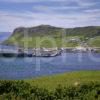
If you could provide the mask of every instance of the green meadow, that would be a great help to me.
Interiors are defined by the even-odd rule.
[[[89,40],[89,45],[95,47],[100,47],[100,36],[97,36]]]
[[[8,80],[1,80],[0,83],[0,100],[100,100],[100,71],[80,71],[78,72],[70,72],[62,74],[55,75],[38,78],[34,79],[26,80],[18,80],[14,81]]]
[[[59,74],[50,76],[46,76],[42,77],[29,80],[24,80],[27,82],[32,85],[35,85],[39,87],[46,88],[50,90],[55,89],[59,84],[63,86],[72,86],[72,85],[85,83],[93,81],[96,82],[94,81],[100,82],[100,71],[81,71],[77,72],[68,72],[63,74]]]

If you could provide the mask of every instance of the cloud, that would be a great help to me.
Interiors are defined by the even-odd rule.
[[[48,0],[0,0],[3,2],[7,2],[20,3],[27,3],[40,2],[48,2]],[[50,2],[66,2],[70,0],[68,0],[50,0]]]
[[[95,2],[91,0],[74,0],[81,6],[85,6],[83,7],[89,6],[93,6],[98,2]]]
[[[0,2],[4,2],[15,3],[28,3],[41,2],[54,2],[67,3],[75,2],[81,6],[92,6],[96,4],[96,3],[100,3],[100,1],[96,0],[48,0],[50,1],[46,0],[0,0]]]
[[[44,11],[42,10],[46,11],[50,12],[49,11],[62,10],[76,10],[81,8],[82,7],[74,6],[61,6],[63,7],[55,6],[57,7],[51,6],[34,6],[33,9],[35,9],[39,11]]]
[[[86,9],[88,10],[84,10],[84,12],[91,13],[100,13],[100,9]]]
[[[42,24],[46,24],[62,27],[67,27],[65,28],[70,27],[83,26],[96,25],[100,25],[99,20],[100,19],[96,19],[100,17],[100,14],[96,13],[97,14],[91,13],[84,13],[78,14],[79,13],[74,14],[73,13],[71,14],[67,14],[63,15],[55,14],[51,15],[53,14],[48,14],[46,15],[42,13],[25,12],[23,13],[16,13],[12,14],[11,12],[0,12],[0,23],[1,31],[12,31],[17,27],[21,27],[19,26],[26,27],[30,27]]]
[[[0,31],[12,31],[17,27],[23,26],[28,27],[34,26],[42,24],[47,24],[62,27],[68,27],[85,26],[96,25],[100,25],[99,18],[100,20],[100,9],[95,7],[95,5],[99,4],[99,1],[97,0],[0,0],[1,4],[8,3],[8,4],[7,8],[6,6],[4,7],[3,11],[1,6],[0,13]],[[15,3],[13,7],[9,7],[13,4],[11,3]],[[26,4],[21,4],[24,3]],[[19,11],[18,9],[19,6]],[[12,4],[9,4],[10,3]]]
[[[45,2],[50,2],[54,3],[52,2],[57,3],[58,2],[63,3],[67,3],[68,4],[74,2],[81,6],[93,6],[97,3],[100,3],[100,1],[94,0],[96,1],[92,0],[0,0],[0,2],[4,2],[15,3],[34,3],[38,2],[36,3]]]

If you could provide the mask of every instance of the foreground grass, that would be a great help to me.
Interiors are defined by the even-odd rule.
[[[92,82],[76,85],[68,87],[64,87],[60,85],[59,85],[54,89],[56,90],[50,91],[49,90],[42,88],[40,88],[36,86],[32,86],[26,82],[22,81],[0,81],[0,100],[100,100],[100,83],[98,82]]]
[[[46,88],[50,90],[51,90],[57,87],[58,84],[59,86],[59,84],[63,86],[69,86],[77,84],[79,84],[83,83],[81,84],[93,81],[94,82],[95,81],[100,82],[100,71],[80,71],[78,72],[70,72],[62,74],[55,75],[43,77],[42,78],[38,78],[29,80],[24,80],[27,82],[32,85],[35,85],[41,88]]]
[[[28,80],[20,81],[22,80],[17,81],[1,80],[0,83],[0,100],[100,100],[100,71],[81,71],[79,72],[74,72],[62,74],[50,76],[39,78],[32,80]],[[53,89],[52,91],[50,90]]]

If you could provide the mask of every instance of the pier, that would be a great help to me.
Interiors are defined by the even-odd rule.
[[[95,48],[91,47],[84,47],[80,46],[78,47],[74,47],[70,48],[72,47],[60,48],[61,49],[55,48],[37,48],[25,49],[20,47],[14,48],[0,48],[0,57],[54,57],[62,54],[62,52],[63,52],[67,53],[65,52],[69,53],[73,52],[71,53],[75,52],[73,53],[82,52],[87,52],[100,53],[100,48],[94,47]]]
[[[52,57],[57,56],[61,54],[61,50],[56,49],[52,48],[47,48],[49,49],[44,48],[40,48],[26,49],[28,50],[21,48],[17,49],[0,49],[0,57]]]

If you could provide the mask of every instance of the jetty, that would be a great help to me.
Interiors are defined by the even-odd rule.
[[[17,49],[0,49],[0,57],[53,57],[57,56],[61,54],[61,50],[60,50],[56,48],[39,48],[27,49],[19,48]]]
[[[74,47],[70,48],[72,47],[58,48],[43,48],[45,47],[41,48],[33,48],[29,49],[31,48],[26,49],[21,47],[13,48],[0,48],[0,57],[53,57],[58,56],[62,54],[62,52],[65,53],[63,52],[68,53],[72,53],[83,52],[87,52],[100,53],[100,48],[94,47],[90,47],[86,46],[88,47],[81,46],[77,46],[79,47]]]

